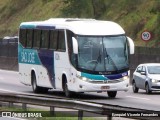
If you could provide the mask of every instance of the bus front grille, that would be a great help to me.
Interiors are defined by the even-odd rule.
[[[90,83],[97,84],[104,84],[117,83],[124,81],[119,79],[115,79],[113,80],[107,80],[99,81],[101,80],[97,81],[93,80],[89,81]]]

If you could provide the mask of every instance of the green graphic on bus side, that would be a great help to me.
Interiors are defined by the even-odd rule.
[[[23,48],[21,44],[19,44],[18,47],[18,59],[19,63],[31,64],[35,64],[40,65],[41,63],[41,62],[38,56],[37,50],[31,49],[27,49]]]

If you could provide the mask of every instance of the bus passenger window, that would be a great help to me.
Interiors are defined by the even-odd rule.
[[[59,31],[58,38],[58,50],[62,51],[66,51],[65,40],[64,31],[60,30],[62,31]]]
[[[20,42],[24,48],[25,46],[26,48],[26,29],[20,29],[20,39],[19,37]]]
[[[41,48],[48,48],[49,42],[49,30],[42,30],[42,34],[40,35],[42,35],[41,40]]]
[[[50,33],[50,41],[49,48],[52,49],[56,50],[57,48],[57,43],[58,35],[58,31],[54,30],[51,30]]]
[[[34,30],[34,34],[33,47],[35,48],[39,48],[40,46],[40,42],[41,34],[41,30],[36,29]]]
[[[32,29],[28,29],[27,32],[27,46],[25,47],[31,48],[32,46],[33,33],[33,30]]]

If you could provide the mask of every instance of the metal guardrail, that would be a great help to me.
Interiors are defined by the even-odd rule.
[[[54,110],[55,107],[61,108],[65,108],[69,109],[78,110],[78,120],[82,120],[83,117],[89,117],[89,115],[85,115],[83,114],[84,112],[95,113],[101,115],[106,115],[107,119],[110,120],[113,118],[111,117],[122,117],[135,119],[146,120],[151,120],[149,119],[155,120],[153,119],[157,120],[160,119],[160,111],[146,110],[137,108],[133,108],[120,106],[107,104],[100,104],[96,103],[86,102],[76,100],[57,98],[50,98],[40,97],[28,95],[21,94],[5,93],[0,93],[0,101],[12,103],[22,103],[22,108],[26,110],[27,106],[27,104],[42,106],[46,106],[50,107],[51,113],[52,113],[56,112]],[[97,117],[97,115],[93,116],[96,117]]]

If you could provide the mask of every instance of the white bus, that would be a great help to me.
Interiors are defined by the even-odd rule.
[[[42,92],[46,92],[50,89],[56,89],[63,90],[66,96],[69,97],[71,96],[73,92],[77,92],[81,93],[88,92],[107,92],[109,97],[115,97],[118,91],[127,91],[129,86],[129,55],[134,53],[134,44],[132,40],[128,37],[126,37],[124,30],[116,23],[109,21],[103,21],[92,19],[83,19],[57,18],[53,18],[45,21],[26,22],[20,23],[19,32],[18,57],[19,67],[19,72],[20,80],[23,84],[27,85],[31,85],[35,93]]]

